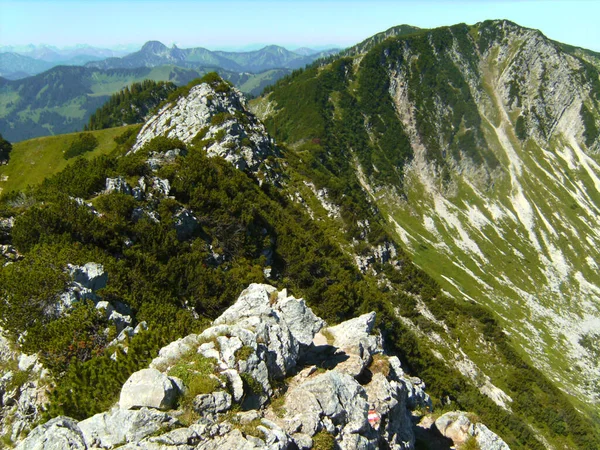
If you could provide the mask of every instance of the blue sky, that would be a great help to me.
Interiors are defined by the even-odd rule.
[[[0,45],[38,44],[42,43],[63,46],[83,43],[107,47],[119,44],[140,44],[149,40],[159,40],[168,45],[175,43],[181,47],[202,46],[209,48],[239,48],[253,44],[277,44],[292,48],[297,46],[350,45],[397,24],[409,24],[427,28],[464,22],[470,24],[487,19],[506,18],[525,26],[539,29],[552,39],[600,51],[600,0],[495,0],[433,1],[375,0],[273,1],[255,0],[241,1],[177,0],[171,1],[145,0],[66,0],[38,1],[24,0],[14,1],[0,0]]]

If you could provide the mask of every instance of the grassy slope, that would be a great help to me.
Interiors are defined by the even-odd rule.
[[[68,134],[36,138],[14,144],[9,165],[0,166],[0,189],[6,191],[23,189],[30,185],[39,184],[43,179],[64,169],[69,162],[63,158],[63,153],[79,133]],[[107,154],[115,148],[114,137],[119,135],[127,129],[136,126],[120,127],[90,132],[100,141],[98,147],[91,152],[84,154],[85,159],[103,154]]]

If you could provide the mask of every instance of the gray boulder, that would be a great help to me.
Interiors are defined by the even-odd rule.
[[[435,425],[442,435],[452,440],[455,445],[462,445],[469,439],[474,438],[481,449],[490,450],[510,450],[509,446],[497,435],[490,430],[483,424],[472,420],[467,413],[460,411],[452,411],[444,414],[435,421]]]
[[[210,415],[217,413],[227,412],[232,406],[232,398],[229,393],[222,391],[219,391],[208,394],[197,395],[193,402],[193,409],[203,416]]]
[[[326,324],[324,321],[315,315],[307,306],[304,299],[297,299],[288,295],[285,289],[279,293],[275,307],[283,319],[288,325],[290,332],[299,343],[304,346],[310,346],[314,337]]]
[[[172,408],[175,404],[179,392],[178,388],[167,375],[153,368],[148,368],[133,373],[125,383],[121,391],[119,405],[121,409],[130,409],[146,407],[164,410]]]
[[[175,214],[174,219],[174,226],[179,240],[183,240],[191,238],[199,227],[198,219],[194,216],[190,210],[184,208]]]
[[[347,359],[336,366],[336,370],[341,371],[355,377],[360,376],[366,367],[370,364],[372,357],[375,353],[381,352],[382,344],[380,336],[375,336],[371,334],[375,323],[376,314],[372,312],[344,322],[336,326],[327,329],[329,333],[333,338],[332,345],[338,348],[337,354],[341,353],[347,355]]]
[[[87,450],[83,434],[75,420],[64,416],[59,416],[37,427],[17,446],[17,450]]]
[[[369,428],[368,417],[369,406],[366,392],[352,376],[334,371],[329,371],[321,375],[311,378],[295,387],[290,389],[286,395],[284,407],[287,413],[284,419],[287,433],[295,433],[299,432],[312,436],[321,429],[327,429],[327,424],[324,418],[328,418],[336,429],[350,434],[355,433],[367,432]]]
[[[106,194],[114,192],[126,194],[130,196],[132,192],[131,188],[126,181],[124,177],[120,176],[116,178],[107,178],[106,183],[105,192]]]
[[[167,431],[178,422],[165,413],[150,409],[144,408],[140,410],[124,410],[114,407],[111,411],[98,414],[80,422],[79,427],[84,438],[86,445],[91,448],[112,448],[130,442],[140,441],[146,437],[154,434],[161,430]]]

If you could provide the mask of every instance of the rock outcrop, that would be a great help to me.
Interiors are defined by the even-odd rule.
[[[325,437],[342,449],[377,449],[383,445],[391,449],[413,449],[415,441],[410,409],[432,407],[421,380],[405,376],[398,358],[383,353],[381,336],[374,333],[375,313],[370,313],[329,328],[303,302],[269,285],[253,284],[242,292],[238,300],[201,334],[187,336],[163,347],[148,368],[132,374],[123,387],[118,407],[79,422],[61,416],[33,430],[17,449],[82,449],[101,448],[182,450],[187,449],[309,449]],[[465,432],[482,443],[490,441],[493,449],[504,450],[503,442],[482,425],[469,423]],[[438,418],[443,433],[462,428],[462,418],[443,420]],[[212,386],[209,392],[197,393],[192,376],[198,376],[195,381]],[[183,419],[193,413],[193,420]]]
[[[482,423],[474,422],[467,413],[459,411],[445,413],[435,421],[435,425],[442,435],[452,440],[455,445],[460,446],[471,439],[475,439],[480,449],[491,450],[509,450],[509,446],[498,436],[490,430]]]
[[[167,376],[156,369],[148,368],[133,373],[125,383],[121,391],[119,405],[121,409],[130,409],[146,407],[164,410],[174,408],[179,390],[177,384]]]
[[[245,100],[240,91],[221,81],[209,83],[205,82],[191,88],[188,94],[167,105],[144,124],[131,151],[136,152],[158,135],[180,140],[186,144],[196,144],[204,148],[209,156],[220,156],[241,170],[247,170],[258,175],[260,180],[274,176],[266,159],[277,154],[277,150],[272,139],[266,131],[262,123],[251,113],[247,110]],[[149,161],[152,167],[156,167],[179,154],[171,151],[162,155],[152,154]]]

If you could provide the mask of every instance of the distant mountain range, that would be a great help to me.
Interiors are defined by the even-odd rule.
[[[36,75],[59,65],[82,66],[104,69],[150,67],[169,65],[191,69],[197,69],[208,66],[217,67],[231,71],[256,73],[274,69],[296,69],[304,66],[319,58],[337,53],[340,49],[318,50],[304,47],[291,51],[279,46],[271,45],[258,50],[241,52],[213,51],[201,47],[181,49],[174,45],[170,48],[157,41],[149,41],[138,51],[130,53],[124,50],[117,50],[81,45],[65,49],[45,45],[37,46],[32,45],[22,46],[0,46],[0,77],[12,80],[20,79]]]
[[[62,49],[56,47],[43,45],[38,46],[32,45],[24,46],[0,46],[0,76],[5,78],[14,80],[32,76],[50,69],[59,65],[83,65],[88,62],[92,61],[101,60],[110,57],[116,57],[125,55],[129,52],[121,50],[114,50],[83,45]]]
[[[82,46],[68,52],[49,47],[23,48],[0,47],[2,49],[18,50],[22,53],[10,52],[0,53],[0,133],[12,142],[52,134],[66,133],[81,130],[93,112],[103,104],[111,95],[128,85],[148,79],[156,81],[170,81],[180,86],[211,71],[216,71],[246,94],[257,95],[266,87],[292,71],[311,63],[317,59],[337,53],[337,49],[318,51],[307,48],[300,48],[297,53],[276,45],[266,46],[259,50],[244,52],[211,51],[202,47],[182,49],[175,46],[169,47],[157,41],[149,41],[138,51],[122,57],[101,57],[113,51]],[[59,57],[70,58],[67,62],[59,62]]]
[[[195,68],[207,66],[216,66],[227,70],[243,72],[260,72],[272,69],[295,69],[303,67],[317,59],[337,53],[340,49],[334,49],[317,52],[303,47],[297,52],[290,51],[280,46],[270,45],[256,51],[238,52],[212,51],[201,47],[182,49],[174,45],[170,48],[158,41],[148,41],[139,51],[120,58],[115,57],[97,61],[88,62],[85,66],[103,69],[150,67],[165,65],[173,65],[186,68]]]

